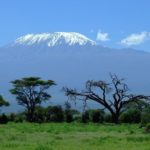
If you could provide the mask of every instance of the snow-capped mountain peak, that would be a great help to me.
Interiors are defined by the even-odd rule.
[[[17,39],[16,40],[14,44],[15,45],[21,45],[32,46],[36,44],[40,45],[41,44],[50,47],[61,45],[65,45],[64,44],[71,46],[74,45],[81,45],[79,46],[86,45],[96,45],[96,42],[79,33],[73,32],[53,32],[55,33],[50,33],[34,34],[28,34]]]

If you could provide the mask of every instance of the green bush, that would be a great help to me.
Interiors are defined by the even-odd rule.
[[[81,120],[82,123],[86,123],[90,121],[90,116],[89,111],[86,111],[82,113]]]
[[[49,106],[47,109],[47,121],[58,122],[63,122],[64,120],[64,112],[61,106]]]
[[[14,121],[14,122],[18,123],[22,123],[23,122],[23,118],[21,116],[17,116]]]
[[[86,123],[90,122],[97,123],[102,123],[104,120],[104,111],[103,111],[99,109],[88,109],[90,110],[86,110],[86,111],[82,113],[81,120],[82,123]]]
[[[104,122],[111,123],[113,122],[111,114],[105,114],[104,118]]]
[[[2,114],[0,117],[0,124],[4,124],[8,123],[9,119],[7,116],[8,115]]]
[[[141,126],[144,126],[150,123],[150,111],[147,111],[142,114],[141,122]]]
[[[10,122],[13,122],[20,123],[22,122],[27,119],[26,118],[25,112],[20,112],[22,113],[12,113],[8,115],[8,118]]]
[[[120,121],[124,123],[140,123],[141,121],[141,112],[139,110],[133,109],[131,109],[121,115],[120,117]]]
[[[46,122],[46,109],[44,107],[40,106],[36,106],[34,116],[34,122],[41,123]]]
[[[16,114],[15,113],[11,113],[9,116],[9,121],[14,122],[16,118]]]
[[[96,110],[92,110],[91,113],[91,121],[94,123],[102,123],[104,120],[104,111],[97,109]]]
[[[68,124],[69,123],[74,121],[73,116],[73,115],[70,110],[65,110],[65,120]]]
[[[148,133],[150,133],[150,123],[148,123],[145,128],[145,132]]]

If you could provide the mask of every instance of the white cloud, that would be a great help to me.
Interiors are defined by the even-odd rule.
[[[97,35],[97,39],[96,37],[97,41],[101,41],[104,42],[110,40],[109,37],[108,33],[103,33],[105,32],[98,31]]]
[[[150,33],[148,32],[142,32],[140,33],[132,34],[125,38],[126,39],[121,40],[121,44],[128,46],[137,45],[138,45],[144,42],[150,37]]]

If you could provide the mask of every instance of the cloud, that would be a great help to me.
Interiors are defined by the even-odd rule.
[[[109,37],[108,33],[103,33],[105,32],[98,31],[96,40],[99,41],[105,42],[106,41],[110,40]]]
[[[138,33],[134,34],[136,33],[130,35],[122,40],[121,39],[121,44],[122,44],[127,46],[138,45],[146,41],[146,39],[147,41],[150,36],[150,33],[148,32],[140,32],[142,33]]]

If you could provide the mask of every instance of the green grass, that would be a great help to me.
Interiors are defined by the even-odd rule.
[[[65,123],[53,123],[41,124],[19,123],[10,123],[6,125],[0,125],[0,150],[150,150],[150,134],[145,134],[144,129],[140,129],[138,125],[114,125],[108,124],[110,125],[85,124],[73,123],[69,124]]]

